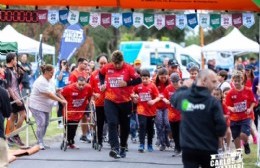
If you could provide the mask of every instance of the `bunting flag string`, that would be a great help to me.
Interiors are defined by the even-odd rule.
[[[255,18],[254,13],[206,13],[196,14],[198,13],[183,14],[152,13],[128,12],[120,13],[98,12],[88,12],[72,10],[65,9],[63,10],[48,10],[41,9],[37,10],[0,10],[0,22],[17,22],[34,23],[38,23],[43,24],[47,22],[53,25],[59,23],[63,24],[67,26],[77,24],[81,25],[82,27],[90,25],[94,28],[101,26],[105,28],[113,27],[118,29],[122,25],[128,28],[133,26],[136,28],[143,26],[149,29],[152,27],[154,27],[159,30],[166,28],[171,31],[175,26],[176,27],[182,30],[186,28],[194,29],[198,25],[204,28],[210,28],[215,29],[219,27],[222,27],[226,29],[232,26],[239,28],[243,26],[249,29],[255,24]]]

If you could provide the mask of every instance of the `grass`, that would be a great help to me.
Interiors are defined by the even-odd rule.
[[[257,168],[256,164],[257,160],[257,145],[253,144],[250,144],[251,152],[249,155],[245,155],[245,153],[243,156],[244,168]]]

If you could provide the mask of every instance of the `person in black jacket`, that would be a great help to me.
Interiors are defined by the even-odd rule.
[[[8,165],[7,147],[6,140],[5,142],[4,127],[4,118],[8,118],[10,115],[11,111],[11,107],[9,101],[9,97],[6,91],[6,90],[1,87],[0,88],[0,167],[7,167]]]
[[[223,116],[223,111],[220,102],[211,96],[211,91],[217,87],[217,75],[211,70],[205,69],[207,70],[201,70],[198,75],[195,84],[193,84],[191,88],[182,88],[177,91],[170,99],[171,104],[177,109],[181,111],[182,119],[180,129],[180,144],[182,151],[182,160],[185,168],[196,168],[200,166],[203,168],[207,168],[211,166],[210,165],[211,154],[217,154],[218,144],[218,138],[224,136],[226,131],[226,125],[225,120]]]

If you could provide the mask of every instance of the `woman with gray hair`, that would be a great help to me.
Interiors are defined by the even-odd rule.
[[[41,66],[42,75],[37,78],[32,87],[32,90],[31,95],[29,99],[29,107],[32,114],[35,119],[37,127],[36,136],[37,134],[38,143],[40,147],[41,151],[48,147],[44,144],[43,139],[45,135],[49,121],[49,114],[52,110],[53,105],[54,101],[58,101],[64,105],[66,105],[66,100],[64,100],[56,96],[54,89],[52,89],[54,84],[51,81],[52,78],[54,73],[54,66],[48,64],[46,65]]]

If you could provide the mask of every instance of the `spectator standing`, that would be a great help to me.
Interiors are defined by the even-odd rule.
[[[26,71],[23,73],[23,77],[21,82],[22,86],[22,96],[25,97],[29,95],[30,91],[30,79],[32,72],[31,64],[28,62],[28,58],[27,54],[22,54],[20,58],[21,62],[21,64],[22,68]]]

